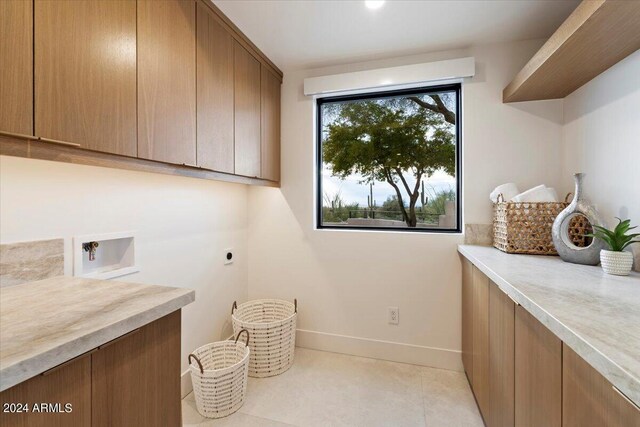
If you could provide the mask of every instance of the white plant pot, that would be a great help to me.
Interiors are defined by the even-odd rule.
[[[633,262],[633,256],[631,252],[625,251],[620,252],[604,250],[600,250],[600,259],[602,267],[605,273],[615,275],[629,275],[630,273]]]

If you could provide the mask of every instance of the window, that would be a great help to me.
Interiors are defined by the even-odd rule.
[[[321,98],[317,99],[317,137],[318,141],[317,190],[317,228],[346,229],[368,229],[443,232],[460,232],[461,189],[460,132],[461,127],[460,84],[360,95]]]

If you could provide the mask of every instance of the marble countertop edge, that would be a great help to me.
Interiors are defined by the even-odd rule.
[[[51,369],[70,360],[87,353],[106,343],[167,315],[195,301],[195,290],[184,289],[182,293],[165,302],[123,319],[90,331],[83,335],[27,359],[0,368],[0,392],[1,392]]]
[[[513,300],[524,308],[588,363],[636,404],[640,406],[640,379],[620,366],[601,351],[590,343],[588,338],[581,335],[557,318],[551,313],[517,288],[517,284],[512,284],[495,271],[478,256],[468,249],[469,245],[459,245],[457,251],[470,261],[477,267],[503,291]],[[519,255],[504,254],[510,256],[516,257]]]

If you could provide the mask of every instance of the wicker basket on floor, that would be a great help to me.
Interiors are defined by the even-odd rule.
[[[551,232],[554,221],[558,214],[568,206],[571,193],[566,195],[565,202],[505,202],[501,193],[498,197],[498,202],[494,204],[493,230],[494,234],[493,245],[498,249],[508,253],[546,255],[557,255]],[[569,234],[574,244],[579,247],[584,247],[590,244],[590,239],[583,235],[593,230],[585,216],[577,215],[572,218],[569,228]]]
[[[190,370],[197,410],[202,416],[210,418],[219,418],[227,416],[235,412],[243,405],[246,394],[248,370],[248,363],[250,355],[249,342],[249,332],[245,330],[240,330],[234,341],[223,341],[211,343],[198,348],[188,356]],[[246,342],[237,342],[242,333],[246,334]]]
[[[232,321],[235,332],[246,329],[251,333],[252,339],[250,344],[251,352],[249,364],[249,377],[268,377],[278,375],[289,369],[294,359],[297,310],[297,299],[292,302],[273,299],[261,299],[247,302],[239,305],[234,301],[232,308]]]

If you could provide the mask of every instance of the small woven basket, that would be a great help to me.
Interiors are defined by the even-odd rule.
[[[189,354],[188,358],[197,410],[202,416],[210,418],[219,418],[227,416],[235,412],[243,405],[246,394],[248,370],[248,362],[250,357],[249,340],[249,332],[245,330],[240,330],[234,341],[223,341],[211,343],[198,348],[193,353]],[[237,340],[244,331],[247,340],[243,343]]]
[[[252,339],[250,343],[251,353],[249,364],[249,377],[268,377],[278,375],[289,369],[294,359],[297,310],[297,299],[293,303],[286,301],[271,299],[261,299],[247,302],[239,305],[234,301],[232,308],[232,320],[234,332],[246,329],[251,333]]]
[[[494,204],[493,230],[494,234],[493,243],[494,247],[507,253],[546,255],[558,255],[552,240],[552,227],[555,219],[569,204],[571,193],[566,195],[565,202],[505,202],[502,193],[498,197],[498,202]],[[577,215],[572,218],[569,228],[569,235],[574,244],[579,247],[586,247],[590,242],[590,238],[583,236],[592,230],[588,220],[583,215]]]

